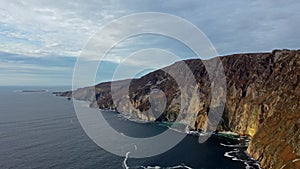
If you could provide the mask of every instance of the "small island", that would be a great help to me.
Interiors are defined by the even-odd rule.
[[[21,92],[26,93],[40,92],[48,92],[48,90],[21,90]]]

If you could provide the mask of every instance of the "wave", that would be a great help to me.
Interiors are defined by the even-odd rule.
[[[154,166],[150,166],[144,167],[146,166],[140,166],[144,169],[194,169],[190,167],[183,164],[182,164],[180,165],[169,167]]]
[[[167,128],[169,129],[179,133],[187,134],[187,132],[182,130],[170,127]]]
[[[235,161],[239,161],[244,163],[245,165],[245,169],[261,169],[259,163],[254,159],[249,156],[243,151],[239,150],[241,149],[236,148],[231,151],[225,153],[224,156],[230,158],[231,158],[231,160]],[[226,146],[228,146],[227,144]]]
[[[227,147],[231,147],[235,148],[233,147],[242,148],[246,148],[247,146],[248,145],[239,144],[231,145],[220,143],[221,146]]]
[[[230,154],[234,153],[238,153],[240,151],[238,149],[234,149],[235,150],[227,152],[223,155],[226,157],[233,158],[236,156]]]
[[[220,143],[221,146],[234,148],[233,150],[225,153],[224,156],[230,158],[234,161],[239,161],[244,163],[245,165],[245,169],[261,169],[259,163],[248,155],[241,149],[243,149],[248,147],[248,143],[250,140],[248,137],[244,136],[238,136],[238,134],[232,132],[228,132],[214,133],[215,132],[208,133],[196,131],[192,131],[183,129],[175,128],[171,126],[164,126],[169,128],[169,129],[179,133],[191,135],[195,135],[200,137],[203,136],[216,134],[216,136],[220,136],[217,134],[220,134],[226,136],[226,135],[231,136],[237,136],[235,137],[230,137],[230,139],[241,141],[243,141],[237,144],[226,144]],[[130,152],[127,152],[122,165],[124,169],[136,168],[153,169],[192,169],[191,167],[183,164],[175,166],[166,167],[160,166],[139,166],[129,167],[127,164],[127,160],[128,162]],[[127,120],[138,123],[149,123],[149,122],[130,117],[131,116],[120,113],[120,114],[115,115],[119,118],[123,120]],[[135,147],[135,151],[137,149],[136,145]],[[119,134],[123,135],[123,132]]]

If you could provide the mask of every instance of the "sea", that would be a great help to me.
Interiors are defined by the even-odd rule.
[[[196,134],[189,134],[178,144],[166,152],[152,157],[142,158],[130,158],[130,156],[119,156],[111,153],[98,146],[84,131],[79,122],[74,109],[73,101],[63,97],[59,97],[52,94],[53,91],[61,91],[68,90],[68,87],[0,87],[0,168],[3,169],[29,169],[52,168],[63,169],[67,168],[72,169],[82,168],[91,169],[166,169],[260,169],[259,164],[245,153],[249,139],[245,137],[234,137],[224,134],[214,134],[205,142],[200,144],[198,140],[200,136]],[[142,123],[128,119],[117,112],[111,111],[104,111],[98,110],[113,127],[119,132],[132,137],[145,137],[155,135],[165,131],[169,126],[158,123]],[[114,144],[113,140],[110,144]]]

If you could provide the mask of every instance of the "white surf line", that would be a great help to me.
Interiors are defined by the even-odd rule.
[[[248,147],[245,145],[239,144],[233,145],[229,145],[221,143],[220,144],[221,146],[228,147],[234,147],[239,148]]]
[[[253,164],[254,165],[255,165],[260,169],[261,169],[258,162],[256,161],[252,158],[249,159],[251,160],[245,160],[241,159],[234,155],[234,153],[239,153],[240,151],[239,149],[235,149],[232,151],[227,152],[223,155],[226,157],[232,158],[230,159],[234,161],[239,161],[244,163],[245,164],[245,168],[247,169],[251,169]],[[252,165],[250,165],[251,163]],[[251,161],[252,160],[254,161]]]
[[[187,169],[194,169],[190,167],[183,164],[181,165],[172,167],[172,169],[174,169],[179,168],[179,169],[183,167]]]
[[[162,167],[164,168],[169,169],[183,169],[181,168],[190,169],[194,169],[190,167],[183,164],[181,165],[171,167]],[[162,168],[161,166],[150,166],[144,167],[146,166],[141,166],[142,168],[147,169],[162,169]]]
[[[173,128],[168,126],[169,129],[179,133],[188,134],[184,131],[182,131],[178,129]]]
[[[238,149],[234,149],[233,151],[226,152],[224,155],[225,157],[234,158],[234,156],[229,154],[233,153],[237,153],[240,151]]]

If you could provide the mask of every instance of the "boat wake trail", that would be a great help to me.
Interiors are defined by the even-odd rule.
[[[129,154],[132,152],[127,151],[129,152],[127,152],[122,165],[124,169],[131,169],[129,168],[136,169],[194,169],[190,167],[185,165],[186,164],[183,164],[179,165],[170,167],[154,166],[139,166],[129,167],[127,163],[127,162],[129,158]],[[137,150],[137,146],[135,145],[134,144],[134,148],[135,152]]]
[[[124,169],[129,169],[129,166],[127,165],[127,161],[129,157],[130,152],[127,152],[124,160],[122,165]]]

